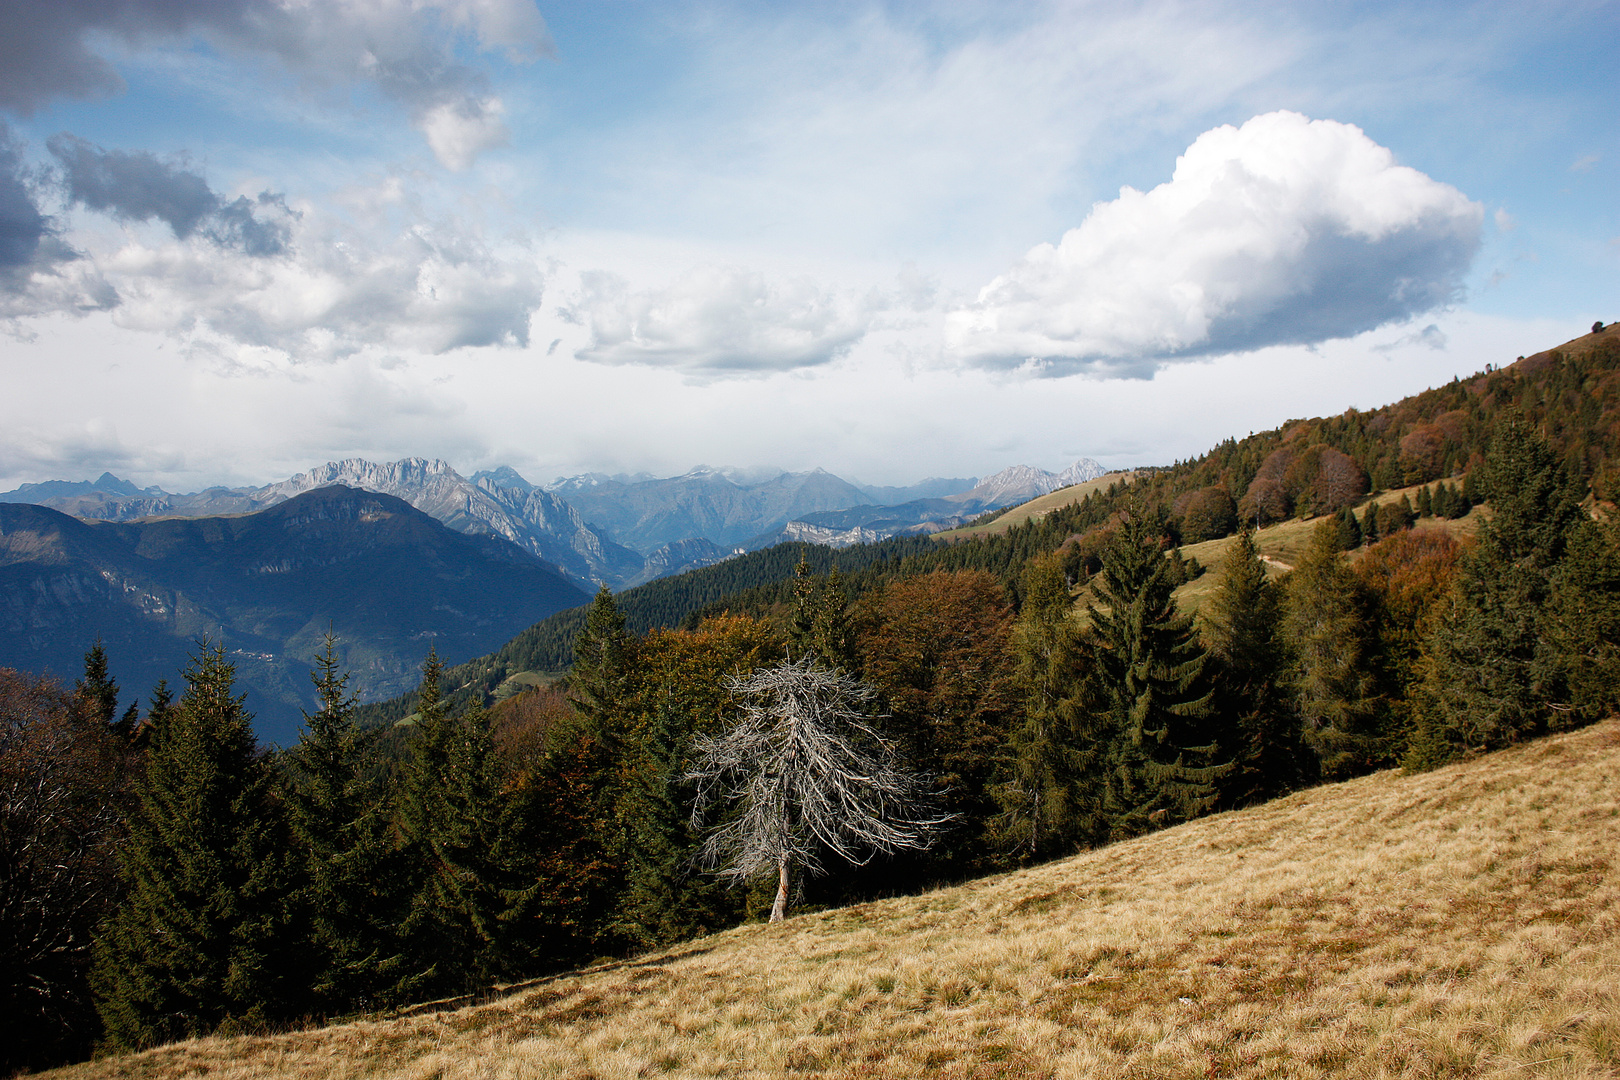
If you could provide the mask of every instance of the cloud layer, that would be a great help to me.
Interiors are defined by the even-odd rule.
[[[662,289],[632,291],[622,278],[600,270],[582,273],[580,294],[562,310],[563,317],[590,330],[590,343],[575,352],[576,358],[603,364],[642,364],[674,368],[694,374],[755,374],[821,365],[843,356],[866,332],[883,301],[823,289],[806,280],[774,281],[760,272],[732,269],[696,272]]]
[[[91,45],[99,37],[133,48],[197,37],[226,52],[273,59],[315,88],[367,81],[405,107],[443,165],[454,170],[466,168],[477,153],[507,141],[500,100],[490,92],[481,73],[456,60],[456,44],[469,39],[480,52],[500,52],[516,63],[551,53],[553,44],[533,0],[51,0],[47,4],[7,0],[0,4],[0,108],[27,115],[56,97],[92,98],[120,92],[124,82],[110,62]]]
[[[1179,159],[1172,180],[1146,193],[1127,187],[1116,200],[1099,204],[1057,244],[1041,244],[981,290],[976,301],[947,314],[946,351],[964,362],[989,368],[1024,368],[1051,375],[1079,373],[1148,378],[1164,361],[1343,338],[1440,308],[1460,298],[1464,276],[1480,244],[1483,209],[1454,188],[1394,162],[1393,154],[1351,125],[1279,111],[1204,132]]]

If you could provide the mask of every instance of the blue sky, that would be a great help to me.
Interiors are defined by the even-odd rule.
[[[697,464],[827,469],[872,483],[987,473],[1018,462],[1055,469],[1083,455],[1117,466],[1170,461],[1289,418],[1374,406],[1620,319],[1620,92],[1610,53],[1620,31],[1616,4],[711,4],[505,0],[0,0],[0,439],[0,485],[113,473],[172,489],[273,480],[338,457],[443,456],[465,472],[506,462],[537,482],[582,471],[677,473]]]

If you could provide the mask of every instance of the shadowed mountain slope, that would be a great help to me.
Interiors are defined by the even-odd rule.
[[[295,737],[300,705],[312,704],[308,665],[329,625],[336,634],[356,691],[368,699],[395,695],[417,684],[422,659],[432,644],[451,662],[495,648],[535,620],[582,602],[586,595],[554,569],[503,539],[457,533],[397,498],[337,485],[306,492],[257,513],[233,517],[182,518],[126,523],[87,523],[45,507],[0,503],[0,665],[53,673],[69,682],[82,671],[82,654],[99,635],[127,697],[144,694],[162,677],[176,687],[187,656],[202,635],[225,644],[258,719],[260,737],[283,743]]]

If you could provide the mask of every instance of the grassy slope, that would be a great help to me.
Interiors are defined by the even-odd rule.
[[[1305,520],[1291,520],[1260,529],[1256,534],[1257,546],[1270,574],[1275,576],[1292,569],[1316,528],[1327,518],[1317,517]],[[1179,608],[1182,612],[1197,612],[1220,580],[1220,569],[1227,550],[1236,537],[1225,537],[1180,548],[1182,555],[1196,558],[1208,572],[1180,587],[1174,594]],[[1419,530],[1444,529],[1460,540],[1474,536],[1482,510],[1477,508],[1461,519],[1420,518],[1412,528]],[[1414,504],[1422,484],[1381,493],[1374,499],[1370,497],[1354,507],[1358,518],[1364,514],[1367,504],[1375,500],[1381,504],[1397,503],[1403,494]]]
[[[1037,868],[926,894],[737,929],[660,953],[524,985],[486,1004],[266,1038],[210,1039],[66,1070],[70,1077],[501,1077],[778,1076],[798,1070],[825,1076],[1366,1077],[1422,1076],[1613,1077],[1620,1073],[1620,879],[1612,863],[1620,849],[1620,720],[1611,722],[1425,775],[1386,773],[1307,791],[1253,810],[1217,816]]]
[[[1099,491],[1104,491],[1114,483],[1121,481],[1129,482],[1135,475],[1129,472],[1114,472],[1092,480],[1063,488],[1014,507],[984,525],[963,527],[931,534],[935,540],[950,541],[1003,534],[1011,528],[1034,518],[1043,517],[1054,510],[1079,502],[1087,495]]]

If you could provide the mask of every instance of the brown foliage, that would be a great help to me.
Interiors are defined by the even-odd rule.
[[[77,698],[51,681],[0,668],[0,1065],[43,1064],[60,1054],[85,1049],[92,1025],[86,981],[92,929],[110,907],[117,888],[115,847],[123,834],[129,764],[124,746],[105,725],[87,715]]]
[[[1440,428],[1434,424],[1423,424],[1418,426],[1401,439],[1399,446],[1400,458],[1405,480],[1409,484],[1426,483],[1442,476],[1446,450],[1446,440]]]
[[[1008,647],[1014,615],[995,576],[983,571],[935,572],[894,581],[879,592],[865,594],[858,611],[863,678],[879,690],[891,718],[889,722],[915,767],[933,774],[946,795],[947,808],[978,822],[989,819],[993,809],[988,789],[998,752],[1018,702]]]

